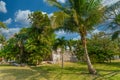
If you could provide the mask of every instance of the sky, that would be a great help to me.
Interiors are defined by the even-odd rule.
[[[2,29],[0,30],[5,36],[10,37],[15,33],[19,31],[20,29],[24,27],[28,27],[29,25],[28,14],[29,14],[35,11],[42,11],[43,13],[47,13],[49,16],[53,14],[52,13],[58,10],[58,9],[49,5],[44,1],[46,0],[0,0],[0,21],[4,22],[8,27],[8,29],[6,30]],[[68,34],[63,31],[59,31],[61,32],[56,32],[57,36],[62,37],[60,36],[64,36],[68,39],[73,38],[77,39],[75,38],[79,38],[79,35],[76,33],[72,34]],[[104,0],[103,3],[105,5],[109,5],[119,0]],[[65,0],[56,0],[59,2],[64,3],[67,1]]]
[[[24,27],[28,25],[29,21],[26,19],[28,18],[28,14],[29,14],[34,11],[40,11],[45,12],[49,14],[57,10],[57,9],[50,6],[46,3],[45,2],[44,0],[11,0],[13,1],[9,0],[4,0],[0,1],[0,8],[1,6],[0,11],[0,20],[4,21],[6,23],[10,25],[8,26],[9,28],[18,27]]]

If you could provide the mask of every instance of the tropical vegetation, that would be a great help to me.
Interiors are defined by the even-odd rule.
[[[22,28],[19,32],[14,34],[11,38],[7,39],[1,34],[0,37],[0,45],[1,43],[0,52],[0,62],[2,57],[3,58],[7,61],[9,61],[13,60],[17,63],[21,65],[21,64],[25,64],[29,66],[35,66],[30,68],[25,69],[25,73],[30,73],[30,75],[28,74],[24,74],[26,75],[36,79],[34,76],[38,75],[37,76],[37,77],[41,74],[43,74],[43,76],[38,77],[41,78],[48,79],[48,77],[49,76],[53,75],[55,79],[59,77],[63,80],[64,80],[64,76],[67,79],[74,79],[70,77],[67,77],[65,73],[69,73],[69,75],[75,73],[73,77],[79,76],[79,74],[84,74],[89,77],[87,78],[82,78],[85,79],[95,79],[93,80],[100,79],[98,80],[103,79],[101,80],[108,79],[113,79],[106,76],[104,75],[109,72],[115,74],[117,73],[119,76],[119,73],[117,72],[119,64],[119,59],[118,61],[117,63],[113,63],[116,55],[120,59],[120,10],[119,12],[120,6],[120,1],[114,4],[109,6],[105,6],[102,4],[102,0],[66,0],[66,3],[61,3],[57,1],[59,0],[46,0],[49,4],[53,6],[58,8],[58,11],[54,12],[52,16],[49,16],[41,11],[36,11],[28,15],[29,17],[30,23],[29,27],[25,28]],[[34,67],[40,65],[41,65],[43,61],[52,61],[52,52],[55,51],[57,52],[58,49],[60,49],[61,57],[62,65],[61,63],[62,69],[58,65],[54,64],[51,65],[49,64],[38,67]],[[59,37],[54,33],[61,30],[69,34],[70,33],[75,33],[79,34],[80,38],[81,39],[74,40],[76,39],[71,39],[69,40],[64,37]],[[68,65],[64,64],[64,54],[68,49],[69,53],[70,54],[75,55],[77,57],[78,61],[77,63],[68,63]],[[102,23],[106,23],[109,25],[107,25],[101,26],[106,28],[105,30],[101,30],[100,32],[94,33],[94,30],[100,28]],[[2,68],[0,68],[0,70],[3,70],[1,73],[0,77],[6,75],[8,75],[3,72],[6,71]],[[0,22],[0,27],[2,28],[6,28],[6,25],[2,22]],[[89,74],[100,74],[100,76],[98,75],[91,76],[91,75],[84,73],[88,70]],[[14,74],[15,73],[11,72],[11,68],[7,67],[8,72],[10,69],[10,73]],[[32,77],[33,76],[31,76],[33,73],[37,74]],[[87,63],[87,70],[85,63]],[[105,71],[105,67],[106,68],[108,72]],[[56,75],[56,73],[60,73],[61,74]],[[81,78],[76,78],[76,80],[80,79]],[[28,78],[24,77],[28,80],[30,79]],[[47,74],[48,72],[48,76],[47,76],[45,74]],[[120,78],[118,75],[117,78]],[[115,73],[112,71],[116,71]],[[19,80],[19,78],[15,78],[17,79]],[[111,68],[108,67],[110,66]],[[19,75],[14,75],[17,76]],[[52,77],[51,80],[53,79]],[[58,72],[57,71],[58,68]]]

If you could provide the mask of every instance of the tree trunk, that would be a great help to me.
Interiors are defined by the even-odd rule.
[[[87,48],[87,44],[86,46],[87,43],[85,35],[83,35],[82,37],[81,35],[82,44],[84,48],[84,54],[88,67],[89,73],[92,74],[96,74],[96,70],[94,69],[92,64],[91,63],[88,53]]]
[[[23,58],[23,52],[24,48],[22,42],[22,40],[19,45],[20,51],[20,63],[23,63],[24,59],[23,61],[24,56]]]
[[[64,67],[64,63],[63,54],[64,51],[62,51],[62,69]]]
[[[20,63],[24,62],[23,61],[23,56],[22,58],[23,53],[23,49],[24,48],[20,47]]]

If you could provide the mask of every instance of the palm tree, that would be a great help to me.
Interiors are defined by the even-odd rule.
[[[25,42],[28,37],[27,30],[27,28],[22,28],[19,33],[15,34],[14,36],[17,41],[17,43],[16,44],[20,51],[19,52],[19,59],[20,63],[21,63],[25,62],[25,58],[26,56],[24,52],[26,51],[24,49],[25,45],[24,47]]]
[[[67,42],[64,38],[63,36],[62,38],[60,38],[56,39],[56,40],[53,46],[54,50],[57,50],[59,47],[61,50],[61,55],[62,65],[62,69],[64,66],[64,56],[63,56],[66,46],[66,42]]]
[[[59,15],[61,14],[61,16],[56,16],[56,21],[58,17],[58,19],[61,19],[62,18],[62,16],[65,16],[63,17],[64,27],[63,28],[64,28],[64,30],[71,30],[72,32],[78,32],[80,35],[81,36],[82,44],[84,48],[84,53],[86,58],[86,61],[88,66],[89,73],[91,73],[91,74],[96,74],[96,70],[93,67],[90,60],[89,55],[88,55],[88,51],[87,51],[87,40],[86,40],[86,36],[87,36],[89,30],[92,30],[94,27],[95,26],[98,24],[102,21],[102,18],[104,11],[103,7],[101,7],[101,0],[67,0],[67,2],[64,4],[58,2],[57,0],[47,0],[47,2],[58,8],[61,10],[61,12]],[[62,12],[64,15],[61,14]],[[67,15],[67,16],[66,16]],[[56,22],[57,22],[57,21]]]

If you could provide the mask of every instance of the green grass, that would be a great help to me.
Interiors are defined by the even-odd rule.
[[[94,64],[94,67],[97,69],[98,73],[97,75],[92,75],[88,73],[86,64],[82,63],[65,63],[64,69],[61,69],[60,64],[54,65],[52,64],[42,65],[38,67],[20,67],[10,66],[6,65],[6,66],[1,65],[0,68],[0,80],[120,80],[120,63],[118,60],[117,62],[107,63],[98,64]]]

